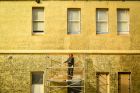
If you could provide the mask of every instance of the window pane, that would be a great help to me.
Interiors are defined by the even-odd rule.
[[[107,23],[105,22],[97,22],[97,33],[107,32]]]
[[[107,21],[107,19],[108,13],[107,15],[107,10],[103,9],[105,10],[101,9],[102,10],[98,9],[96,15],[97,13],[96,17],[97,15],[97,20],[103,20]]]
[[[33,19],[34,20],[38,20],[43,21],[44,19],[44,9],[42,8],[34,8],[33,11],[33,15],[32,13]]]
[[[120,32],[125,31],[123,32],[128,31],[128,23],[126,22],[118,22],[118,31]]]
[[[68,9],[68,33],[76,34],[80,33],[80,9]]]
[[[33,73],[32,74],[32,84],[43,84],[43,72],[35,72]]]
[[[118,27],[118,32],[125,32],[129,32],[129,13],[128,15],[129,10],[127,9],[120,9],[117,11],[117,15]],[[125,33],[121,33],[123,34]],[[127,33],[127,34],[128,34],[129,33]]]
[[[78,10],[69,10],[68,13],[68,20],[80,20],[80,11]]]
[[[128,16],[128,10],[124,9],[120,10],[118,10],[118,21],[128,21],[129,17]]]
[[[33,31],[44,31],[44,22],[33,22]]]
[[[107,14],[108,10],[106,9],[97,9],[96,14],[96,29],[97,33],[103,33],[108,32],[108,27],[107,29],[108,25],[108,12]]]
[[[68,27],[69,33],[79,33],[80,31],[80,26],[79,22],[69,22],[68,26],[69,28]]]

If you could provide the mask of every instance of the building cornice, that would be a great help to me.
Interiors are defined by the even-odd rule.
[[[0,54],[66,54],[70,53],[79,54],[140,54],[140,50],[0,50]]]
[[[39,0],[42,1],[140,1],[140,0]],[[1,1],[38,1],[36,0],[0,0]]]

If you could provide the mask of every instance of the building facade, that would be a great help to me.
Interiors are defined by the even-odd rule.
[[[80,87],[81,92],[70,92],[73,93],[140,93],[139,86],[140,88],[140,80],[139,82],[140,74],[140,62],[140,30],[140,1],[138,0],[78,0],[74,1],[70,0],[66,1],[57,0],[43,0],[39,1],[31,0],[0,0],[0,93],[67,93],[68,88],[67,81],[67,66],[63,62],[67,60],[68,54],[73,53],[75,60],[75,64],[74,73],[73,77],[80,79],[80,85],[76,87],[75,86],[71,87],[77,89]],[[78,72],[75,71],[82,71]]]

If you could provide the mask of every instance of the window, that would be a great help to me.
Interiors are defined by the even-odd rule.
[[[68,9],[68,34],[79,34],[80,32],[80,9]]]
[[[97,78],[97,93],[109,93],[109,73],[105,72],[99,72],[95,75],[98,75],[96,76]]]
[[[97,9],[96,12],[96,33],[99,34],[103,34],[108,32],[108,9]]]
[[[43,80],[43,72],[33,72],[32,75],[32,93],[44,93]]]
[[[118,85],[118,93],[130,93],[130,74],[132,73],[128,72],[119,72],[118,75],[118,82],[119,80]]]
[[[118,34],[128,34],[129,32],[129,10],[127,9],[118,9],[117,12],[117,21],[118,25],[117,26],[118,30]]]
[[[44,8],[38,7],[34,7],[32,10],[32,24],[33,34],[43,33],[44,31]]]

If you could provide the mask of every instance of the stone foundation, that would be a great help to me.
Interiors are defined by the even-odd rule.
[[[50,67],[50,65],[57,65],[58,63],[62,63],[68,58],[68,54],[0,54],[0,93],[31,93],[31,73],[37,71],[43,71],[44,73],[44,93],[49,93],[49,85],[48,78],[50,74],[49,70],[48,72],[48,67]],[[88,93],[96,93],[97,89],[96,73],[99,72],[109,72],[109,79],[110,93],[118,93],[118,72],[131,72],[131,85],[130,87],[131,93],[140,93],[139,86],[140,88],[140,80],[139,82],[140,76],[140,55],[122,55],[100,54],[95,54],[97,55],[91,54],[74,54],[75,60],[75,64],[83,62],[85,62],[85,92]],[[59,90],[59,93],[66,93],[67,89],[63,89],[65,90]],[[58,93],[58,91],[54,92],[52,93]]]

